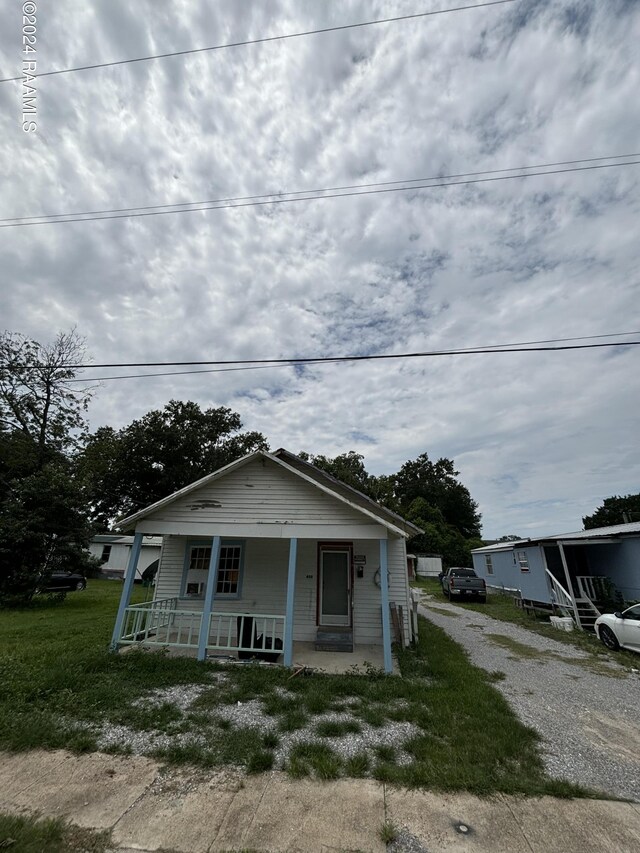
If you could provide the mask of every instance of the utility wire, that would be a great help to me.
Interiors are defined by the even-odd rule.
[[[312,359],[285,360],[279,363],[246,365],[233,367],[222,367],[194,370],[107,376],[68,380],[70,382],[81,383],[157,377],[182,376],[290,367],[298,365],[309,366],[355,360],[412,358],[432,356],[461,355],[508,352],[529,352],[584,348],[588,347],[558,347],[514,349],[515,345],[505,344],[492,349],[474,348],[466,348],[459,350],[448,350],[429,353],[397,354],[376,356],[332,357]],[[612,335],[596,335],[576,338],[552,339],[558,341],[568,341],[607,337]],[[639,345],[640,341],[634,342],[618,342],[593,346],[620,346]],[[145,364],[137,365],[109,365],[110,367],[131,366],[148,366]],[[218,364],[238,364],[238,362],[210,362]],[[85,365],[84,367],[98,368],[104,365]],[[623,335],[640,334],[637,332],[617,333]],[[180,362],[175,363],[167,362],[166,365],[189,364]],[[546,343],[546,341],[530,342],[531,343]],[[69,369],[79,369],[78,365]]]
[[[517,0],[492,0],[481,4],[466,5],[444,9],[355,23],[346,25],[342,25],[255,39],[222,44],[195,49],[190,49],[109,62],[88,65],[56,70],[37,74],[37,78],[116,66],[186,55],[217,51],[226,49],[298,38],[389,23],[419,19],[449,13],[488,7],[515,2]],[[23,79],[21,77],[1,78],[0,83],[19,81]]]
[[[303,201],[311,201],[388,193],[413,191],[446,187],[467,185],[566,173],[588,171],[634,165],[640,165],[640,160],[626,162],[604,163],[587,166],[566,168],[512,175],[501,175],[492,177],[405,186],[332,193],[332,191],[323,195],[302,195],[296,198],[273,198],[269,200],[210,205],[204,207],[172,210],[156,210],[145,212],[94,216],[86,218],[74,218],[43,221],[13,222],[0,224],[0,229],[5,228],[31,227],[35,226],[136,218],[207,211],[292,203]]]
[[[137,362],[85,364],[75,364],[65,365],[65,369],[128,368],[177,366],[224,366],[317,364],[321,363],[426,357],[447,355],[531,351],[546,351],[600,347],[638,345],[640,341],[628,342],[615,342],[548,347],[539,345],[599,339],[606,337],[640,336],[640,331],[602,334],[556,339],[551,339],[472,347],[392,354],[303,357],[231,360]],[[44,366],[39,364],[21,365],[0,365],[4,369],[35,370]]]
[[[9,222],[14,223],[37,220],[39,224],[45,224],[39,221],[67,217],[85,217],[109,214],[180,208],[197,205],[214,205],[245,201],[282,198],[290,196],[391,186],[427,181],[448,180],[526,170],[548,168],[585,163],[593,163],[609,160],[620,160],[640,156],[640,152],[634,153],[595,157],[495,169],[491,169],[472,172],[403,179],[390,181],[365,183],[292,191],[281,191],[257,195],[241,196],[195,201],[190,201],[166,204],[71,212],[55,214],[45,214],[17,217],[0,218],[0,223]]]

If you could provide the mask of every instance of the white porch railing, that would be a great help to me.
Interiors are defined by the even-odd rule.
[[[130,606],[126,608],[121,635],[117,643],[123,645],[145,644],[183,648],[197,648],[202,624],[202,611],[181,608],[179,598],[173,597]],[[286,620],[285,615],[246,613],[212,612],[208,619],[207,651],[248,652],[282,654]]]
[[[604,590],[604,585],[607,580],[604,576],[577,576],[576,579],[579,593],[579,597],[589,599],[592,603],[602,598],[602,594]]]
[[[574,610],[574,602],[572,597],[569,593],[555,577],[548,568],[546,572],[551,582],[552,589],[555,596],[555,602],[558,606]]]
[[[269,652],[276,654],[282,653],[282,645],[284,638],[286,619],[285,615],[246,613],[218,613],[214,612],[210,614],[207,639],[207,650],[216,651]],[[252,629],[248,633],[245,629],[252,625]]]
[[[173,597],[130,606],[126,609],[121,636],[118,640],[120,644],[131,645],[139,642],[167,646],[188,647],[197,645],[202,619],[201,611],[179,609],[179,598]]]

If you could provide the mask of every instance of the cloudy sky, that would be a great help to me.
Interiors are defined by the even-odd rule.
[[[218,51],[37,79],[37,131],[23,132],[21,83],[0,83],[0,218],[144,206],[456,174],[640,151],[640,2],[516,0],[509,4]],[[2,327],[45,341],[76,325],[95,363],[269,358],[413,352],[639,331],[639,165],[621,167],[467,185],[174,215],[0,229]],[[104,381],[91,407],[91,425],[121,426],[175,397],[239,411],[247,428],[262,430],[272,446],[328,454],[358,450],[372,473],[388,473],[421,453],[451,457],[483,513],[484,535],[552,533],[581,528],[581,517],[610,495],[640,491],[640,346],[582,351],[480,355]],[[444,0],[144,0],[58,0],[37,5],[37,68],[38,72],[303,31],[454,6]],[[0,0],[0,77],[21,74],[21,2]]]

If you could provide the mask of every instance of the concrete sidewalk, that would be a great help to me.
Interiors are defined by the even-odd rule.
[[[112,831],[114,851],[154,851],[161,848],[182,853],[209,853],[250,849],[257,851],[386,851],[378,831],[386,821],[403,830],[404,843],[388,848],[393,851],[468,853],[599,853],[604,850],[632,853],[640,851],[640,805],[606,801],[514,798],[500,795],[484,799],[465,794],[448,795],[396,789],[371,780],[342,780],[331,782],[292,780],[280,773],[246,777],[238,771],[161,771],[158,763],[143,757],[121,757],[95,753],[78,757],[62,751],[0,754],[0,811],[63,817],[83,827]]]

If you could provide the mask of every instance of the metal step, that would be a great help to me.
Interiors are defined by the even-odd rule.
[[[353,630],[337,627],[318,628],[315,644],[315,649],[319,651],[328,651],[353,652]]]

